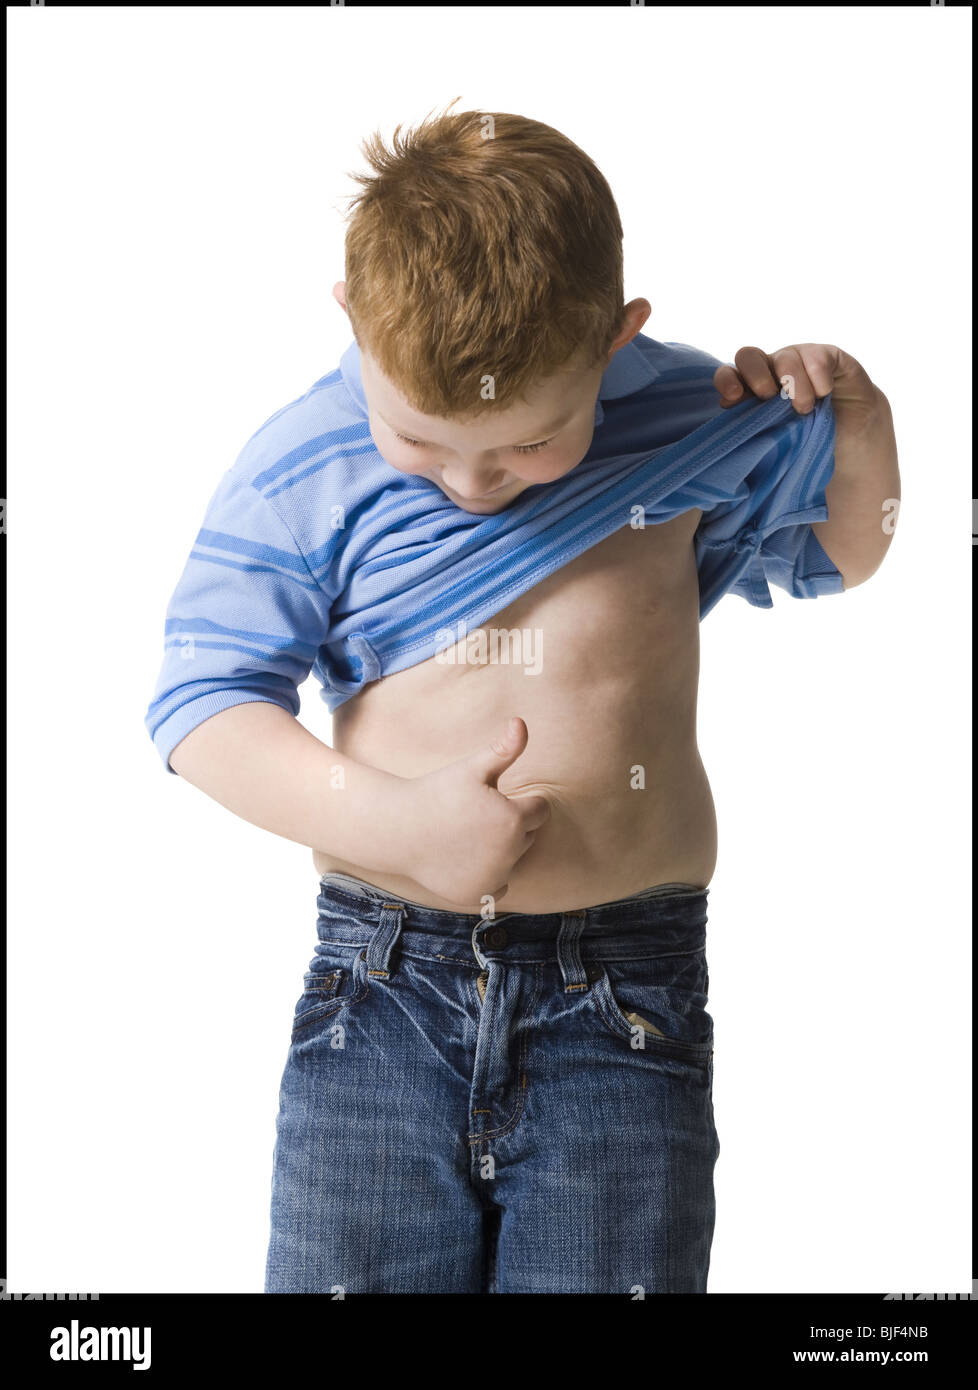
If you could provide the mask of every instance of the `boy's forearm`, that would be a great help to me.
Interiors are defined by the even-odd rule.
[[[408,841],[412,820],[407,804],[411,781],[356,762],[323,744],[282,707],[264,701],[235,705],[198,725],[170,753],[170,766],[183,778],[241,818],[282,837],[375,871],[407,874],[412,856]]]

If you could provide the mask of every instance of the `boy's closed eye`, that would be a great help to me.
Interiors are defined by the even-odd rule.
[[[524,454],[534,453],[547,447],[555,436],[533,444],[517,446],[511,446],[511,453]],[[409,445],[416,447],[427,447],[424,443],[394,431],[395,438]]]

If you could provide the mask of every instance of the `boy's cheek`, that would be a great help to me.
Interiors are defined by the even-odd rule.
[[[426,470],[418,457],[405,456],[405,451],[409,450],[411,446],[404,445],[395,440],[387,442],[377,438],[371,430],[371,436],[375,447],[380,455],[387,464],[396,470],[409,475],[416,475],[421,474]]]
[[[566,449],[561,451],[561,457],[551,464],[547,475],[533,481],[553,481],[568,474],[581,463],[589,451],[593,437],[593,427],[591,427],[576,440],[572,448],[569,444]]]

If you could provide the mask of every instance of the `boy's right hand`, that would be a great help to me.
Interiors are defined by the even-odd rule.
[[[411,864],[405,867],[412,878],[433,893],[462,906],[478,905],[486,894],[498,900],[505,894],[513,867],[532,846],[538,829],[551,817],[550,803],[540,795],[508,796],[496,789],[497,778],[524,752],[529,736],[524,721],[516,716],[505,723],[498,736],[472,754],[411,781],[410,810],[417,827]]]

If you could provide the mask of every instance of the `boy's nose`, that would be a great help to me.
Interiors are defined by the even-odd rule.
[[[459,496],[467,500],[478,500],[496,491],[501,490],[502,482],[498,476],[493,479],[468,478],[452,475],[442,474],[445,485]]]

